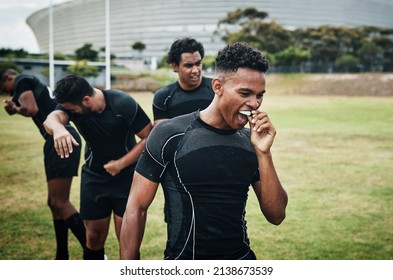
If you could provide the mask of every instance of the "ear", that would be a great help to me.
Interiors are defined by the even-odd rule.
[[[174,72],[178,72],[179,67],[180,66],[175,63],[172,63],[172,67]]]
[[[217,77],[215,77],[212,81],[212,88],[215,93],[216,94],[220,96],[221,94],[222,96],[223,90],[223,84],[224,86],[222,79]]]
[[[90,107],[91,103],[91,97],[89,96],[84,96],[82,99],[82,105],[86,107]]]

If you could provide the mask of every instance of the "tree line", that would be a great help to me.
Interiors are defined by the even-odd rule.
[[[216,34],[227,43],[232,43],[236,41],[245,41],[263,52],[270,61],[274,70],[282,72],[350,72],[379,71],[388,72],[393,71],[393,28],[380,28],[372,26],[355,27],[335,26],[328,25],[312,28],[301,28],[289,30],[276,22],[267,20],[268,13],[250,7],[229,12],[225,18],[219,20]]]

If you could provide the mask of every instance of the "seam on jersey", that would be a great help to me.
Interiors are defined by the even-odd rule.
[[[146,146],[146,150],[147,152],[154,161],[160,165],[160,166],[165,167],[165,165],[157,160],[150,151],[147,145]]]
[[[85,161],[89,167],[90,169],[91,167],[91,166],[93,158],[93,153],[90,148],[90,152],[88,157],[87,157]]]
[[[175,93],[178,88],[178,84],[177,81],[174,85],[173,83],[174,88],[165,99],[163,103],[165,110],[168,110],[168,106],[167,104],[172,97],[174,93]]]
[[[185,135],[185,132],[181,132],[183,133],[180,133],[173,135],[169,138],[166,141],[163,145],[161,149],[161,159],[164,165],[166,165],[164,157],[164,151],[169,142],[175,138],[180,136]]]
[[[250,254],[251,250],[250,248],[249,250],[246,254],[239,258],[239,260],[241,260],[245,258],[246,256]]]
[[[247,245],[248,249],[249,248],[249,244],[246,241],[246,224],[245,217],[246,201],[244,204],[242,216],[242,221],[243,237],[243,243]]]
[[[187,188],[183,183],[178,169],[176,163],[176,159],[177,151],[175,151],[174,156],[174,166],[176,170],[178,178],[180,183],[183,187],[185,191],[188,195],[190,199],[192,211],[192,215],[191,222],[188,235],[183,247],[181,251],[175,259],[176,260],[181,256],[185,249],[190,238],[190,237],[192,233],[192,258],[194,261],[195,257],[195,230],[196,232],[195,225],[195,212],[193,200],[191,193],[187,190]]]
[[[130,133],[129,131],[126,135],[124,145],[125,150],[127,153],[131,150],[129,150],[127,144],[130,137],[131,137]]]

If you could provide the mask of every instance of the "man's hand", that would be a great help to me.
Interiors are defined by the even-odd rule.
[[[69,154],[73,152],[73,145],[78,146],[79,146],[79,144],[73,137],[69,132],[67,129],[63,128],[53,132],[54,146],[57,153],[61,158],[68,158]]]
[[[118,174],[122,170],[120,166],[118,161],[116,160],[112,160],[105,164],[104,166],[105,170],[111,175],[114,176]]]
[[[263,153],[269,153],[274,140],[275,134],[276,136],[276,131],[269,118],[267,113],[258,111],[257,110],[252,111],[252,116],[248,117],[250,122],[251,136],[251,143],[253,144],[254,148],[258,150]]]
[[[16,106],[14,102],[9,100],[3,100],[4,106],[5,111],[10,115],[12,115],[16,113],[16,111],[15,106]]]

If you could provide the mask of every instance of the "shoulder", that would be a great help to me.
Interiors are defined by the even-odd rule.
[[[184,134],[187,130],[195,121],[198,118],[199,112],[194,112],[189,114],[183,115],[170,119],[166,119],[161,121],[156,125],[154,127],[152,131],[149,136],[149,137],[159,141],[160,142],[165,142],[174,137]]]
[[[178,81],[175,82],[170,84],[163,87],[159,89],[154,92],[154,96],[157,96],[164,95],[168,94],[178,87]]]
[[[203,76],[202,78],[202,82],[201,84],[207,87],[212,88],[212,81],[213,79],[209,77]]]
[[[111,89],[112,90],[104,90],[102,91],[104,95],[106,100],[112,108],[130,108],[130,106],[134,107],[134,109],[137,105],[137,104],[136,100],[130,95],[124,92],[119,90],[115,90]]]
[[[164,102],[166,98],[172,94],[178,87],[178,83],[177,81],[173,83],[161,88],[154,92],[154,101],[159,101]]]
[[[19,85],[20,84],[30,84],[34,81],[35,82],[39,80],[33,76],[24,74],[19,74],[21,75],[17,75],[15,79],[15,86]]]

